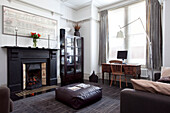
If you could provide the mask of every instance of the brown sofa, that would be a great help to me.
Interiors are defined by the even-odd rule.
[[[132,89],[125,89],[121,91],[120,100],[120,113],[170,113],[170,96],[163,95],[159,94],[154,94],[149,92],[139,91]],[[155,76],[155,81],[156,81],[160,78],[160,74],[158,73],[156,73]]]
[[[11,99],[10,98],[10,92],[9,88],[5,87],[0,87],[0,113],[7,113],[12,112],[13,108],[13,103]]]

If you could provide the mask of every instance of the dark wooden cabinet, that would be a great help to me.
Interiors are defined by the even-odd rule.
[[[64,35],[60,35],[60,68],[61,84],[62,86],[65,85],[73,83],[82,82],[83,82],[84,72],[84,52],[83,37],[71,36],[65,36],[65,33]]]

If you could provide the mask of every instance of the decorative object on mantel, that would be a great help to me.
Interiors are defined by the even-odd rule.
[[[89,78],[89,81],[92,82],[98,83],[98,77],[99,76],[95,75],[95,71],[94,70],[92,74]]]
[[[37,47],[37,39],[38,39],[42,36],[40,34],[32,33],[31,31],[31,36],[33,39],[33,47]]]
[[[77,23],[74,27],[75,30],[74,35],[75,36],[80,36],[79,28],[80,30],[81,26]]]
[[[15,30],[16,36],[16,42],[15,40],[16,43],[16,47],[17,45],[17,36],[18,28],[16,26]]]

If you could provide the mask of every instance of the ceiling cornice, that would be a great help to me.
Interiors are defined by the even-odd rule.
[[[66,2],[69,0],[61,0],[62,3],[68,7],[74,9],[74,10],[78,10],[88,6],[91,5],[92,1],[82,4],[84,5],[79,5],[79,6],[68,3]]]

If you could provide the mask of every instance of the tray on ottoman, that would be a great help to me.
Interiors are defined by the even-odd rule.
[[[58,100],[74,108],[74,109],[78,109],[93,103],[101,99],[102,97],[102,88],[100,87],[95,86],[87,84],[81,83],[75,83],[77,84],[73,84],[57,88],[56,89],[56,100]]]

